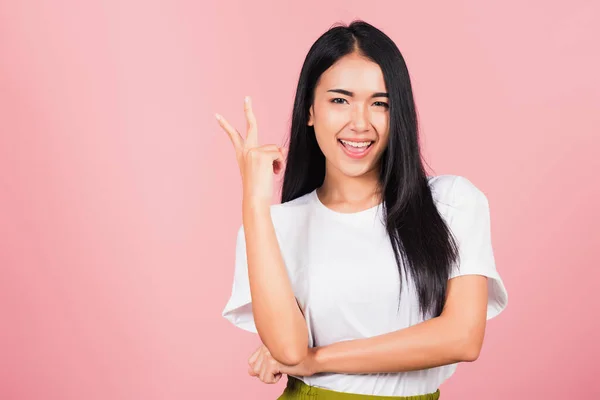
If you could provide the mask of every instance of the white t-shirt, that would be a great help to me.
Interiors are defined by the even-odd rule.
[[[381,205],[354,213],[342,213],[331,210],[319,201],[316,190],[288,202],[271,206],[271,214],[278,241],[293,290],[307,322],[310,347],[325,346],[336,342],[370,337],[409,327],[423,321],[420,315],[417,296],[411,280],[408,285],[403,281],[400,309],[397,313],[399,294],[399,273],[392,247],[385,229]],[[454,175],[441,175],[428,178],[435,205],[457,239],[461,261],[460,266],[454,266],[450,278],[462,275],[475,274],[488,276],[488,298],[487,319],[493,318],[506,307],[508,298],[503,282],[496,269],[491,240],[489,207],[486,196],[465,177]],[[423,370],[394,373],[355,374],[321,373],[308,377],[297,377],[309,385],[342,392],[388,396],[409,396],[435,392],[443,382],[454,373],[457,363]],[[222,313],[225,318],[240,328],[257,334],[252,314],[243,225],[237,235],[234,278],[231,296]]]

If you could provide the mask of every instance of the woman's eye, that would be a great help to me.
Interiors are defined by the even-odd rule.
[[[343,102],[347,102],[346,99],[340,98],[335,98],[331,100],[332,103],[339,104],[343,104]],[[379,101],[373,103],[378,106],[382,106],[386,108],[389,108],[389,106],[387,103]]]
[[[336,100],[346,101],[345,99],[341,98],[335,98],[330,101],[333,103],[340,104],[342,103],[338,103]]]

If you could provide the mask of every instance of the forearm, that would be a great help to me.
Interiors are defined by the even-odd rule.
[[[279,246],[270,214],[270,206],[245,203],[243,207],[243,220],[247,254],[248,272],[254,318],[258,333],[262,341],[276,360],[288,365],[292,365],[301,361],[306,355],[308,343],[308,332],[306,323],[296,301]]]
[[[314,356],[317,372],[352,373],[376,373],[399,372],[425,369],[465,361],[472,361],[477,358],[478,353],[477,346],[466,331],[455,323],[445,317],[437,317],[404,329],[369,338],[338,342],[330,345],[316,348]]]

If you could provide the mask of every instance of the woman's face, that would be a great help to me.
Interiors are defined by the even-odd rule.
[[[346,176],[360,176],[376,168],[381,155],[387,146],[389,126],[389,101],[387,97],[383,74],[378,64],[356,54],[351,54],[342,58],[322,74],[315,89],[314,102],[310,109],[308,125],[314,127],[317,141],[321,150],[325,156],[328,170],[333,167]]]

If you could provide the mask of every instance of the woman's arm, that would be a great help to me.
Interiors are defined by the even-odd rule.
[[[307,356],[308,338],[308,330],[305,320],[297,303],[278,243],[270,212],[270,204],[262,203],[243,202],[243,221],[246,246],[249,282],[252,301],[252,309],[257,330],[262,342],[270,352],[275,360],[287,365],[294,365],[299,363]]]
[[[445,308],[440,316],[404,329],[369,338],[339,342],[326,346],[318,347],[307,354],[314,359],[308,361],[313,373],[325,372],[346,373],[373,373],[396,372],[425,369],[465,361],[473,361],[478,358],[483,341],[486,323],[487,307],[487,277],[479,275],[464,275],[449,280]]]

